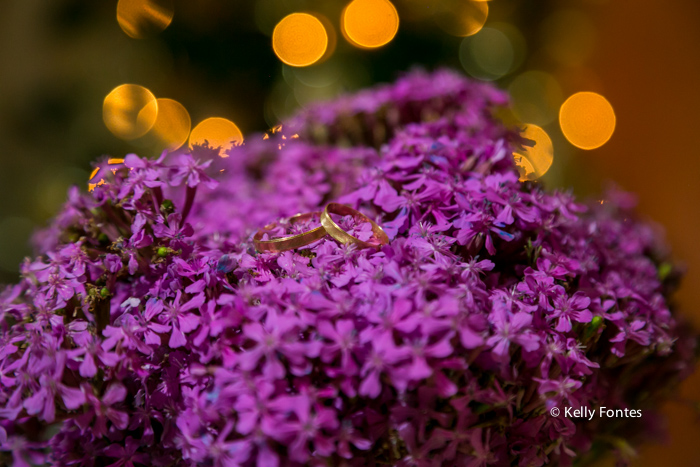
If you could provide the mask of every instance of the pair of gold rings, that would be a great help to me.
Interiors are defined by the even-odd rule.
[[[297,235],[264,239],[265,234],[277,227],[279,223],[272,223],[257,232],[253,238],[256,250],[260,252],[280,252],[298,248],[312,243],[328,235],[343,244],[353,244],[360,248],[373,248],[377,249],[389,243],[389,238],[382,228],[367,216],[356,210],[345,205],[337,203],[329,203],[322,212],[313,212],[294,215],[287,221],[291,224],[310,220],[315,216],[320,216],[321,226]],[[358,217],[371,224],[374,237],[378,242],[367,242],[354,237],[344,230],[331,218],[331,214]]]

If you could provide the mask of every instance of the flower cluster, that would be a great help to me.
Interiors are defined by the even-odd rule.
[[[491,117],[492,108],[507,101],[502,92],[443,70],[434,74],[414,72],[398,82],[308,110],[292,119],[284,133],[257,137],[217,158],[217,148],[195,147],[191,154],[165,155],[154,161],[130,155],[104,172],[104,180],[88,194],[72,189],[65,207],[49,228],[35,237],[41,255],[22,264],[20,283],[5,288],[0,297],[0,463],[78,465],[260,465],[537,466],[584,461],[612,449],[623,455],[653,427],[621,420],[616,425],[548,416],[554,406],[652,409],[692,368],[694,336],[680,326],[668,300],[679,277],[653,227],[636,220],[629,195],[614,191],[586,207],[568,193],[544,191],[539,184],[520,182],[511,154],[520,137]],[[382,250],[358,250],[327,237],[294,252],[256,253],[251,237],[272,221],[321,208],[329,200],[348,204],[377,219],[392,239]],[[364,227],[344,218],[341,225],[362,234]]]

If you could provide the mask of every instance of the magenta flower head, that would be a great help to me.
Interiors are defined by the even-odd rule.
[[[281,466],[313,465],[480,466],[530,466],[583,464],[614,450],[622,461],[653,429],[654,411],[679,381],[692,372],[696,338],[680,322],[669,298],[680,278],[654,228],[635,217],[628,195],[613,191],[590,205],[578,203],[572,195],[521,182],[512,156],[521,138],[492,117],[492,110],[508,101],[502,92],[445,70],[431,74],[418,71],[387,85],[304,110],[271,137],[253,136],[220,159],[211,148],[195,148],[194,153],[149,160],[132,155],[84,194],[73,188],[64,209],[37,239],[38,256],[22,264],[20,282],[0,292],[0,464],[28,465]],[[303,248],[276,253],[257,253],[252,236],[262,227],[277,221],[277,234],[296,234],[320,226],[317,216],[295,224],[284,220],[298,213],[321,211],[327,202],[345,203],[380,223],[391,240],[379,249],[358,249],[327,236]],[[348,217],[335,221],[363,241],[372,240],[370,225]]]

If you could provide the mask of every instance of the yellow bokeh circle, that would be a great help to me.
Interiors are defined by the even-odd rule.
[[[117,7],[117,20],[120,27],[128,36],[138,39],[144,38],[163,31],[171,23],[174,13],[173,4],[172,0],[119,0]]]
[[[172,151],[179,148],[186,142],[190,132],[191,126],[191,120],[188,112],[183,105],[173,99],[163,98],[157,98],[158,114],[155,122],[149,133],[155,140],[158,147]]]
[[[610,139],[616,126],[616,117],[612,106],[602,95],[592,92],[579,92],[569,97],[561,106],[559,114],[559,121],[563,134],[570,143],[582,149],[590,150],[600,147]]]
[[[397,10],[389,0],[354,0],[345,7],[341,16],[341,29],[345,37],[351,44],[363,48],[376,48],[385,45],[395,37],[399,26],[399,18]]]
[[[153,126],[156,120],[158,112],[157,101],[153,93],[144,87],[133,84],[123,84],[113,89],[105,98],[103,104],[103,120],[108,129],[116,136],[125,140],[132,140],[140,137],[147,133]]]
[[[204,120],[197,125],[192,131],[190,135],[190,146],[199,145],[204,145],[205,140],[211,148],[221,147],[220,156],[227,157],[226,152],[243,141],[243,137],[242,133],[236,124],[227,119],[218,117],[212,117]]]
[[[305,13],[293,13],[282,19],[274,28],[272,38],[272,44],[274,52],[282,62],[291,66],[301,67],[311,65],[323,57],[328,45],[328,34],[321,21],[313,15]]]
[[[523,150],[514,152],[515,162],[519,169],[521,181],[531,180],[535,180],[543,176],[550,168],[553,162],[553,144],[551,139],[544,129],[534,124],[526,124],[521,134],[526,141]]]
[[[460,37],[472,36],[481,30],[486,22],[489,12],[488,2],[475,0],[437,0],[435,4],[435,11],[434,18],[439,27],[449,34]]]

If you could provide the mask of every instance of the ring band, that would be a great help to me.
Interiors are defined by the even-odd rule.
[[[323,225],[301,234],[283,237],[276,237],[265,240],[262,239],[266,232],[276,227],[279,223],[275,222],[266,226],[258,231],[253,238],[254,244],[257,251],[262,252],[280,252],[298,248],[314,242],[324,237],[326,233]],[[288,222],[291,224],[308,220],[315,216],[320,216],[321,212],[310,212],[308,213],[298,214],[289,218]]]
[[[382,228],[368,217],[360,212],[343,204],[335,203],[329,203],[325,208],[320,217],[322,226],[329,235],[342,244],[352,243],[361,248],[373,248],[377,249],[389,243],[389,238]],[[363,241],[351,235],[342,229],[337,223],[333,221],[330,215],[331,213],[341,215],[351,215],[355,217],[360,217],[370,223],[375,237],[380,243],[372,243]]]

